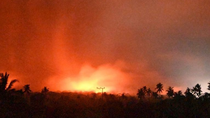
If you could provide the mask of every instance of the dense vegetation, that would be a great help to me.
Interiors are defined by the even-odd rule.
[[[167,96],[160,95],[163,90],[163,84],[159,83],[156,86],[155,90],[153,91],[145,86],[139,89],[136,96],[130,96],[124,94],[120,95],[104,93],[87,93],[65,92],[58,93],[49,91],[48,87],[44,87],[40,92],[32,92],[30,89],[30,85],[25,85],[22,90],[18,90],[12,89],[12,85],[18,80],[12,80],[8,86],[7,84],[9,75],[6,73],[0,75],[0,117],[3,118],[44,118],[208,118],[210,115],[210,94],[206,93],[202,94],[201,87],[198,83],[192,89],[188,88],[186,90],[183,94],[182,91],[174,92],[173,87],[169,87],[166,91],[167,91]],[[208,88],[210,91],[210,82]]]

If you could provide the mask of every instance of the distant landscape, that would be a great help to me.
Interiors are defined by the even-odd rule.
[[[104,93],[84,92],[52,92],[49,88],[45,87],[39,92],[34,92],[30,88],[29,84],[24,86],[23,89],[17,90],[11,87],[19,80],[12,80],[9,84],[8,82],[9,74],[2,72],[0,80],[0,117],[3,118],[207,118],[210,114],[210,93],[202,93],[200,84],[197,84],[192,88],[187,88],[185,92],[179,91],[174,91],[172,87],[168,87],[166,95],[162,95],[163,88],[163,84],[159,83],[156,86],[155,90],[151,90],[151,89],[145,86],[139,88],[136,93],[136,96],[132,96],[127,94],[115,94],[103,92]],[[210,83],[208,83],[208,90],[210,90]]]

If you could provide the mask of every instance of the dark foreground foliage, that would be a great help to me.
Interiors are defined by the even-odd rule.
[[[163,90],[163,86],[161,83],[157,84],[156,92],[152,91],[145,86],[138,90],[137,96],[131,96],[123,94],[121,95],[103,93],[103,97],[101,93],[89,93],[63,92],[59,93],[55,92],[51,92],[46,86],[41,92],[32,92],[30,89],[30,85],[25,85],[22,90],[16,90],[11,88],[13,84],[16,80],[9,84],[9,86],[7,89],[7,81],[9,76],[6,72],[5,74],[1,74],[0,83],[0,118],[210,118],[210,97],[209,93],[201,94],[201,88],[199,84],[198,84],[192,89],[187,88],[183,96],[182,91],[174,92],[173,87],[169,87],[167,91],[168,97],[164,97],[159,94]]]
[[[20,92],[16,91],[11,95],[6,96],[6,99],[2,99],[0,103],[0,117],[3,118],[9,118],[7,117],[15,118],[19,117],[24,118],[208,118],[210,115],[210,99],[205,97],[192,99],[182,96],[184,97],[169,99],[161,99],[159,98],[155,99],[151,99],[139,100],[135,97],[129,96],[121,96],[110,94],[105,93],[103,99],[101,98],[101,94],[89,93],[73,93],[69,92],[63,93],[48,92],[47,94],[39,93],[31,93],[29,97]]]

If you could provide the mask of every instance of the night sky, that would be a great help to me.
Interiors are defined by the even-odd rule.
[[[9,0],[2,0],[0,3],[0,55],[0,72],[7,72],[11,74],[10,79],[18,79],[19,83],[15,83],[15,87],[19,88],[26,84],[30,84],[32,91],[39,91],[45,86],[54,91],[61,91],[65,90],[76,91],[95,91],[96,87],[105,87],[107,92],[124,93],[136,93],[137,89],[145,85],[154,89],[155,85],[160,82],[163,83],[165,89],[169,86],[175,87],[175,90],[184,90],[188,87],[193,87],[196,83],[200,83],[203,91],[207,91],[207,84],[210,80],[210,1],[206,0],[187,0],[183,1],[179,0],[174,1],[164,0],[157,1],[147,0],[107,0],[103,1],[97,0]]]

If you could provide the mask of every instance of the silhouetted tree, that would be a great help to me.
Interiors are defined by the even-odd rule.
[[[143,99],[145,98],[145,93],[143,88],[139,89],[138,88],[138,93],[137,94],[138,98],[142,100]]]
[[[44,87],[41,92],[41,93],[45,94],[50,91],[49,90],[47,87]]]
[[[160,94],[163,90],[163,84],[161,83],[159,83],[157,84],[155,90],[156,88],[156,92]]]
[[[18,81],[18,80],[15,79],[10,82],[8,86],[7,88],[7,86],[9,75],[8,73],[7,75],[7,71],[5,74],[1,73],[0,76],[0,94],[2,95],[6,93],[7,91],[11,90],[13,89],[11,89],[14,83]]]
[[[144,93],[146,93],[147,89],[146,85],[145,87],[144,85],[143,88],[142,88]]]
[[[200,84],[196,84],[194,88],[193,86],[192,92],[193,90],[193,93],[199,97],[200,97],[202,91],[201,90],[201,85]]]
[[[27,94],[30,94],[31,92],[30,85],[28,84],[24,86],[24,88],[23,92]]]
[[[173,87],[169,86],[170,87],[166,90],[167,92],[167,96],[170,98],[174,96],[174,92]]]
[[[148,88],[147,91],[147,96],[151,96],[152,92],[150,88]]]
[[[210,90],[210,81],[208,84],[208,88],[206,89]]]
[[[125,94],[126,93],[122,93],[121,97],[122,99],[126,99],[127,98]]]
[[[155,98],[158,98],[158,93],[156,92],[152,92],[152,96]]]
[[[210,98],[210,94],[206,92],[205,92],[203,96],[200,96],[200,98],[208,100]]]
[[[184,97],[184,95],[183,95],[181,90],[179,90],[179,91],[174,93],[174,97],[175,99],[178,98]]]
[[[185,92],[186,93],[184,93],[186,98],[191,99],[195,98],[195,97],[191,91],[190,87],[189,89],[188,87]]]

